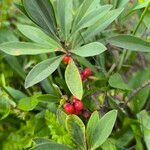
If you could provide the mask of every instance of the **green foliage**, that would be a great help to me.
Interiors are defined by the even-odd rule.
[[[18,106],[18,108],[24,111],[28,111],[32,110],[37,106],[38,102],[38,100],[34,97],[25,97],[27,98],[20,99]]]
[[[141,124],[142,131],[144,135],[144,139],[148,150],[150,149],[149,144],[150,146],[150,116],[146,111],[142,111],[142,113],[141,111],[139,115],[138,113],[138,117]]]
[[[0,21],[0,150],[20,150],[27,149],[40,150],[57,149],[71,150],[75,149],[80,150],[118,150],[133,149],[140,150],[149,149],[150,145],[150,130],[149,126],[150,114],[149,116],[150,105],[149,101],[150,95],[150,67],[149,12],[150,2],[145,0],[134,0],[134,2],[127,0],[44,0],[22,0],[12,5],[16,1],[6,0],[1,0],[0,3],[1,16]],[[76,109],[75,97],[81,100],[85,107],[80,111]],[[66,113],[65,106],[68,102],[74,111],[73,114]],[[68,59],[68,64],[64,59],[66,55]],[[15,5],[22,13],[16,10]]]
[[[62,59],[62,57],[56,57],[52,58],[45,60],[42,62],[38,64],[31,70],[26,78],[25,82],[25,86],[26,88],[30,87],[35,84],[41,81],[50,75],[56,70],[60,63]]]
[[[57,119],[56,115],[48,111],[46,111],[45,116],[46,122],[50,130],[50,133],[52,137],[50,138],[53,140],[59,143],[67,145],[71,147],[74,147],[74,144],[71,139],[70,135],[66,130],[63,125],[60,124]]]
[[[149,95],[150,90],[149,87],[143,89],[133,97],[130,103],[130,108],[136,113],[140,112],[143,107],[145,104]],[[129,83],[130,87],[132,87],[134,89],[138,87],[143,83],[150,79],[150,73],[149,69],[143,69],[145,70],[140,70],[134,73],[132,78],[130,79]]]
[[[32,150],[42,150],[40,149],[45,150],[49,150],[50,148],[54,150],[60,150],[58,149],[65,150],[70,150],[72,149],[64,145],[56,143],[51,142],[49,143],[40,144],[31,149]]]
[[[127,90],[131,90],[129,86],[125,83],[119,73],[114,73],[116,74],[111,75],[109,79],[109,82],[110,86],[118,89]]]
[[[18,28],[21,33],[34,42],[37,43],[41,44],[46,46],[46,44],[49,48],[56,49],[60,47],[59,43],[58,43],[53,39],[46,34],[38,28],[36,27],[31,26],[27,25],[18,25]]]
[[[94,56],[100,54],[106,50],[106,47],[100,43],[96,42],[95,42],[88,44],[82,47],[74,49],[75,50],[71,51],[77,55],[84,57]]]
[[[149,43],[137,37],[129,35],[120,35],[113,37],[108,40],[111,44],[115,45],[115,46],[127,49],[134,51],[145,52],[150,52],[150,48],[149,50],[150,45]]]
[[[4,119],[5,118],[9,115],[10,111],[10,103],[8,98],[7,95],[0,95],[0,120]]]
[[[73,61],[73,59],[69,64],[66,69],[65,75],[65,79],[68,86],[68,87],[73,95],[79,98],[80,99],[81,99],[83,95],[83,91],[82,82],[80,76],[79,71],[77,67]]]
[[[66,120],[66,124],[68,133],[72,136],[73,141],[76,143],[77,147],[77,149],[81,150],[85,150],[86,149],[86,145],[85,132],[85,126],[81,120],[80,119],[80,118],[74,115],[70,116],[68,116]]]
[[[51,52],[53,52],[57,49],[51,49],[51,48],[47,46],[43,46],[39,44],[22,42],[10,42],[6,43],[0,44],[0,50],[10,55],[18,56],[21,55],[34,55],[46,53]]]
[[[108,137],[111,133],[116,120],[117,115],[117,111],[115,110],[113,110],[111,111],[106,114],[99,120],[97,120],[97,123],[96,123],[94,128],[90,127],[91,128],[93,128],[89,131],[92,131],[88,134],[90,134],[89,136],[88,143],[88,147],[93,150],[97,148],[105,142]]]

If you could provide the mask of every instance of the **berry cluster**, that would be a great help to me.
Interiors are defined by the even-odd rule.
[[[75,97],[74,98],[73,96],[72,101],[71,103],[65,103],[64,106],[64,110],[67,114],[71,114],[80,115],[82,112],[83,117],[87,119],[91,116],[90,115],[89,111],[82,110],[84,109],[84,105],[82,101]]]
[[[82,81],[83,81],[88,78],[88,77],[92,75],[92,72],[90,68],[85,68],[80,74]]]

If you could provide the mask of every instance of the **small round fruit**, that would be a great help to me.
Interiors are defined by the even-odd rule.
[[[86,78],[92,75],[92,72],[90,68],[87,68],[83,70],[83,76]]]
[[[81,111],[77,110],[76,109],[74,114],[76,115],[80,115],[81,113]]]
[[[64,106],[64,111],[69,114],[74,114],[75,113],[75,109],[73,105],[69,103],[65,103]]]
[[[63,61],[66,65],[67,64],[70,62],[71,58],[70,57],[66,55],[66,56],[63,57]]]
[[[83,81],[86,79],[83,73],[80,73],[81,79]]]
[[[74,105],[75,110],[81,111],[82,109],[83,111],[84,106],[82,101],[79,100],[75,102]]]
[[[85,119],[89,119],[91,115],[89,111],[83,111],[83,113],[82,114]]]
[[[80,101],[77,97],[73,96],[72,99],[73,103],[77,103],[75,102]]]

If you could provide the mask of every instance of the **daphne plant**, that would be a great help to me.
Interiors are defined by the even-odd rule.
[[[31,149],[34,150],[44,149],[46,150],[50,148],[55,150],[59,149],[66,150],[75,150],[73,149],[82,150],[94,150],[100,147],[108,138],[111,133],[115,123],[117,115],[117,111],[116,110],[112,110],[107,113],[101,118],[100,119],[99,114],[97,111],[93,112],[88,122],[86,128],[85,126],[81,119],[77,116],[75,115],[71,115],[64,117],[60,116],[63,118],[66,125],[66,129],[71,137],[75,145],[73,146],[60,144],[50,141],[44,140],[40,143],[38,143]]]
[[[92,42],[97,34],[99,32],[105,29],[122,11],[122,9],[111,10],[112,6],[108,5],[101,6],[98,0],[84,0],[83,2],[79,2],[72,0],[41,0],[43,1],[33,0],[30,1],[26,0],[22,0],[22,5],[17,5],[24,14],[35,24],[34,26],[26,25],[18,25],[18,30],[33,42],[10,42],[4,43],[0,45],[0,50],[8,54],[17,56],[22,55],[35,55],[47,53],[55,53],[55,56],[43,61],[35,66],[29,73],[26,78],[25,83],[25,87],[28,88],[40,82],[46,78],[54,72],[59,66],[64,57],[64,60],[68,55],[70,58],[66,60],[68,64],[65,73],[65,79],[68,87],[71,93],[78,98],[82,100],[83,92],[82,81],[77,67],[75,61],[75,56],[88,57],[98,55],[102,53],[107,49],[102,43],[98,42]]]

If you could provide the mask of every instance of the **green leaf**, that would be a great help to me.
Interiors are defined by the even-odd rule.
[[[98,34],[106,28],[120,15],[123,10],[124,9],[121,8],[113,10],[110,11],[99,20],[94,24],[87,29],[82,35],[85,41],[88,40],[89,40],[93,37]]]
[[[137,3],[137,4],[133,9],[133,11],[144,8],[148,5],[149,1],[149,0],[146,1],[141,3]]]
[[[29,43],[25,42],[8,42],[6,43],[0,44],[0,50],[7,54],[16,56],[23,55],[35,55],[40,54],[53,52],[59,49],[55,49],[47,47],[41,46],[41,44],[30,43],[28,42]]]
[[[150,20],[149,22],[150,15],[150,11],[148,11],[145,16],[143,20],[143,21],[145,25],[148,29],[149,31],[150,27]]]
[[[54,96],[53,94],[44,94],[37,96],[38,101],[45,103],[58,103],[60,101],[60,97],[58,97],[54,92]]]
[[[19,102],[17,101],[23,98],[27,97],[24,93],[11,87],[7,86],[5,87],[3,87],[6,92],[15,100],[17,100],[14,102]]]
[[[150,150],[150,115],[148,114],[149,113],[144,110],[138,114],[138,116],[141,126],[141,131],[143,132],[144,136],[144,140],[146,144],[147,148],[147,150]]]
[[[113,139],[108,139],[103,143],[102,147],[101,145],[102,150],[117,150],[116,143],[117,142]]]
[[[117,115],[117,111],[115,110],[111,110],[113,111],[110,111],[101,118],[98,122],[95,128],[93,128],[93,130],[91,134],[90,139],[89,139],[91,142],[89,146],[90,149],[93,150],[97,148],[104,143],[111,133],[115,123]]]
[[[8,55],[7,56],[6,54],[5,59],[12,69],[23,79],[25,79],[25,73],[21,65],[16,57]],[[11,41],[18,42],[18,40],[16,36],[11,32],[8,30],[3,30],[5,29],[1,30],[0,31],[0,43],[9,42]]]
[[[23,0],[23,2],[25,9],[32,20],[44,30],[48,33],[49,33],[50,36],[54,35],[55,37],[56,26],[56,22],[53,8],[51,3],[50,0],[41,0],[43,1],[35,0]]]
[[[86,149],[86,145],[85,132],[85,127],[82,121],[79,117],[75,115],[70,115],[72,116],[68,116],[66,120],[66,124],[68,132],[69,132],[72,137],[73,141],[75,142],[77,146],[80,150],[84,150]]]
[[[100,120],[98,111],[94,111],[96,112],[93,112],[88,122],[86,130],[86,133],[88,145],[90,145],[91,141],[90,142],[91,138],[92,134],[93,134],[93,129],[94,131],[99,121]]]
[[[56,113],[57,117],[57,118],[59,122],[59,123],[65,127],[65,123],[66,121],[67,115],[63,110],[59,109],[57,109],[57,115]]]
[[[124,128],[128,128],[127,129],[125,132],[124,130],[122,134],[121,132],[121,134],[116,140],[116,144],[114,144],[118,147],[125,147],[130,144],[133,139],[135,138],[134,135],[133,131],[130,129],[130,126]],[[125,124],[124,126],[128,126],[126,124],[127,124],[128,123],[123,123]],[[126,118],[124,120],[127,122],[128,122]],[[130,123],[131,124],[132,124],[131,120]]]
[[[111,75],[109,79],[109,83],[111,87],[117,88],[123,90],[131,90],[131,89],[123,80],[120,74],[118,73],[114,73],[116,74]]]
[[[18,28],[21,33],[34,42],[50,48],[56,49],[61,47],[59,43],[58,43],[53,39],[46,34],[41,30],[39,28],[28,25],[18,25]]]
[[[0,32],[0,43],[2,43],[12,41],[18,41],[17,37],[13,34],[14,33],[9,30],[1,29]]]
[[[129,35],[119,35],[112,37],[109,39],[108,40],[109,43],[115,46],[131,50],[132,51],[146,52],[150,52],[150,43],[147,42],[137,37]]]
[[[34,109],[37,105],[39,103],[38,100],[34,97],[27,97],[25,98],[24,98],[19,101],[18,108],[24,111],[30,111]]]
[[[90,26],[94,24],[101,18],[110,10],[112,6],[110,5],[105,5],[103,6],[98,9],[96,9],[81,19],[81,21],[77,24],[75,28],[75,32],[79,31],[79,30]]]
[[[36,84],[37,83],[38,83],[46,78],[50,75],[57,69],[59,65],[62,60],[62,55],[61,57],[59,56],[57,57],[51,58],[44,61],[43,61],[35,66],[29,73],[26,78],[25,83],[25,88],[28,88]]]
[[[22,66],[22,63],[21,65],[17,57],[9,55],[7,55],[6,54],[5,59],[11,68],[24,80],[26,76],[24,69]]]
[[[147,87],[145,88],[140,91],[132,98],[130,103],[129,104],[131,110],[136,114],[141,111],[141,110],[144,106],[148,100],[150,89],[149,87]],[[132,76],[129,81],[129,85],[132,89],[136,89],[140,87],[143,83],[147,82],[150,78],[150,72],[149,68],[144,68],[146,69],[142,69],[132,74]]]
[[[10,108],[9,100],[7,96],[0,95],[0,120],[4,119],[5,118],[9,115],[11,107]]]
[[[53,140],[60,143],[71,146],[72,147],[76,146],[75,145],[72,140],[71,137],[71,135],[67,132],[66,127],[67,126],[64,126],[59,122],[57,117],[56,114],[52,113],[50,109],[50,111],[46,110],[45,115],[46,122],[50,130],[51,138],[51,140]]]
[[[98,42],[94,42],[89,44],[88,44],[81,47],[75,49],[70,52],[77,54],[75,55],[78,55],[84,57],[94,56],[100,54],[106,50],[107,48],[102,44]]]
[[[84,16],[93,10],[93,7],[95,7],[95,9],[98,2],[98,0],[84,0],[79,9],[78,10],[77,15],[76,15],[74,23],[73,28],[79,23]]]
[[[71,60],[66,69],[65,74],[65,80],[70,91],[73,95],[80,99],[82,99],[83,93],[82,81],[80,75],[79,71],[77,67],[73,61],[74,60]]]
[[[47,143],[51,143],[52,141],[46,138],[36,138],[32,140],[38,145],[39,144]]]
[[[73,1],[71,0],[62,0],[64,1],[60,0],[57,0],[57,7],[58,23],[60,27],[60,29],[64,36],[64,37],[66,41],[70,33],[72,22],[73,18],[72,14],[72,10],[73,4],[72,5]]]
[[[49,149],[54,150],[72,150],[72,149],[62,144],[57,144],[59,143],[50,142],[52,143],[48,143],[40,144],[30,149],[31,150],[51,150]]]
[[[118,1],[117,4],[118,8],[123,8],[128,4],[129,0],[120,0],[122,1]]]

